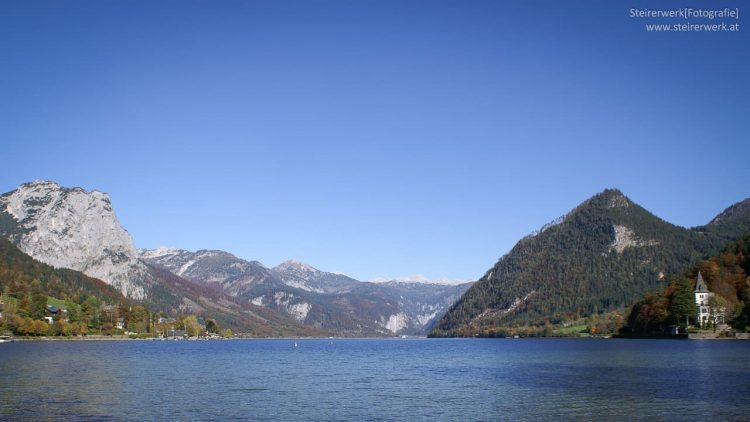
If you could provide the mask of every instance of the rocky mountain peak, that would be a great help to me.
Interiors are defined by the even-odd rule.
[[[176,255],[186,251],[177,248],[171,247],[161,246],[155,249],[138,249],[139,256],[143,259],[153,259],[168,256]]]
[[[747,219],[750,215],[750,198],[748,198],[730,206],[715,217],[710,221],[709,225],[715,225],[713,224],[723,223],[728,220],[737,219]]]
[[[283,262],[274,268],[275,271],[280,272],[297,272],[316,273],[320,271],[313,267],[305,263],[292,259]]]
[[[614,188],[608,188],[585,201],[573,211],[589,208],[602,208],[606,209],[627,208],[633,205],[632,201],[618,189]]]
[[[89,192],[80,188],[65,188],[52,181],[35,181],[21,185],[17,189],[0,196],[0,234],[10,240],[24,252],[41,261],[55,267],[70,268],[102,280],[118,288],[122,293],[135,299],[143,299],[146,293],[142,283],[148,271],[144,264],[138,260],[137,253],[129,233],[121,227],[106,193],[95,191]]]

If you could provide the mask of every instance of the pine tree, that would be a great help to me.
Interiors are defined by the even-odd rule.
[[[687,319],[693,315],[695,311],[695,306],[693,288],[690,281],[686,277],[681,277],[676,279],[672,282],[675,288],[670,300],[669,310],[671,322],[684,327]]]

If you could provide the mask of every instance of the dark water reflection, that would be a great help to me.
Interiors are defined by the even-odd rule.
[[[19,420],[409,420],[683,420],[699,418],[713,420],[748,420],[750,416],[750,342],[608,340],[334,340],[295,340],[265,340],[205,342],[21,342],[0,345],[0,420]]]

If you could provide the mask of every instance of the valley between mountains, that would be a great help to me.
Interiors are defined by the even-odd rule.
[[[53,267],[79,271],[112,287],[120,293],[123,301],[145,304],[151,311],[171,317],[192,313],[203,319],[214,319],[221,325],[251,336],[370,336],[423,335],[469,287],[471,283],[455,285],[393,281],[375,283],[359,281],[344,275],[325,272],[306,264],[290,260],[270,269],[259,262],[241,259],[228,252],[216,250],[189,251],[172,248],[136,249],[128,232],[120,226],[108,195],[97,191],[88,192],[79,188],[65,188],[52,181],[35,181],[0,196],[0,234],[29,257]],[[61,292],[65,297],[72,292]]]
[[[137,249],[129,233],[120,224],[107,193],[63,187],[52,181],[34,181],[0,196],[0,249],[3,259],[0,268],[0,286],[4,300],[26,318],[43,317],[42,301],[72,303],[80,312],[84,303],[104,309],[130,309],[138,305],[164,320],[193,314],[204,324],[213,323],[252,337],[307,336],[384,336],[407,335],[456,336],[503,336],[508,327],[562,325],[587,317],[609,314],[627,309],[647,292],[662,288],[701,260],[717,254],[729,243],[750,232],[750,199],[732,205],[706,225],[689,229],[675,226],[651,214],[617,190],[606,190],[583,202],[568,214],[521,240],[476,282],[454,285],[397,281],[366,282],[291,260],[272,267],[219,250],[190,251],[176,248]]]

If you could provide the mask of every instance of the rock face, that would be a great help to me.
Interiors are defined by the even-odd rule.
[[[138,300],[144,299],[147,295],[148,269],[139,259],[131,237],[120,225],[111,205],[108,195],[97,191],[88,192],[79,188],[68,189],[49,181],[36,181],[19,186],[16,190],[0,195],[0,234],[10,240],[24,252],[38,260],[53,266],[73,269],[102,280],[115,287],[126,296]]]
[[[194,252],[173,248],[161,248],[150,250],[140,250],[140,257],[147,263],[164,268],[176,275],[220,287],[225,292],[236,298],[243,299],[252,304],[279,311],[308,326],[325,329],[339,335],[351,336],[372,335],[423,334],[472,283],[466,283],[456,286],[441,284],[396,282],[374,283],[358,281],[345,275],[322,271],[307,264],[292,260],[286,261],[273,268],[268,268],[256,261],[246,261],[224,251],[202,250]]]

